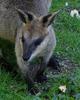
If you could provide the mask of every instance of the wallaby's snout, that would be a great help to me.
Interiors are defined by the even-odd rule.
[[[23,59],[24,61],[28,61],[32,54],[39,45],[40,45],[44,38],[42,37],[41,37],[33,41],[32,42],[32,43],[27,46],[27,43],[25,41],[23,44],[23,49],[24,47],[23,52]]]

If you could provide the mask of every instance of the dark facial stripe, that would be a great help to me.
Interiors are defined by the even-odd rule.
[[[23,47],[26,48],[22,51],[24,52],[23,55],[23,59],[26,61],[30,58],[32,54],[35,50],[37,47],[38,46],[40,45],[44,38],[40,38],[35,40],[27,47]],[[26,45],[25,44],[25,46],[26,46]]]
[[[43,38],[40,38],[34,41],[33,42],[36,47],[41,44],[41,43],[43,40]]]

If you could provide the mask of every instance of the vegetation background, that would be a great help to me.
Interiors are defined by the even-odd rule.
[[[26,84],[24,80],[17,74],[18,75],[14,76],[14,73],[7,72],[4,68],[2,68],[4,65],[5,64],[0,64],[1,67],[0,68],[0,100],[80,100],[80,19],[75,18],[77,17],[72,18],[70,15],[70,10],[76,8],[76,9],[80,9],[80,0],[53,0],[52,5],[50,11],[51,12],[53,12],[60,9],[64,7],[66,2],[68,2],[69,5],[68,10],[62,10],[62,11],[55,19],[53,26],[55,30],[57,39],[57,46],[55,52],[56,55],[61,58],[61,63],[63,66],[62,70],[60,73],[56,72],[55,74],[50,76],[50,73],[49,75],[49,79],[47,83],[39,84],[40,89],[41,88],[44,88],[44,91],[40,94],[42,95],[33,96],[29,95],[27,91],[26,90]],[[14,44],[12,44],[7,41],[0,39],[0,48],[2,48],[3,55],[6,60],[12,65],[16,66],[16,62],[14,52]],[[61,86],[62,85],[66,85],[67,89],[65,93],[64,93],[59,90],[59,86]],[[66,67],[65,65],[67,65],[67,69]]]

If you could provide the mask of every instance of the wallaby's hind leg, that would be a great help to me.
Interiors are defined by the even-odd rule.
[[[54,55],[50,58],[49,63],[48,61],[47,67],[51,67],[52,69],[60,71],[60,69],[59,60],[58,62],[59,58]],[[46,68],[42,67],[41,68],[38,73],[37,76],[37,81],[41,83],[42,82],[47,81],[47,77],[44,75],[43,74],[43,73],[45,69]],[[42,66],[46,66],[45,64],[42,64]]]
[[[47,77],[43,74],[46,66],[48,67],[52,67],[50,68],[60,71],[60,67],[58,59],[60,59],[54,55],[50,58],[50,59],[47,65],[46,64],[42,64],[41,68],[38,73],[37,78],[37,82],[41,82],[39,83],[46,81],[47,81]],[[44,66],[45,66],[45,67],[44,68]]]
[[[50,59],[47,65],[47,66],[52,68],[56,70],[59,70],[60,72],[60,68],[58,67],[60,67],[58,59],[60,59],[54,55],[50,58]]]

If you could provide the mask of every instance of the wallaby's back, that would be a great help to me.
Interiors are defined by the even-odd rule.
[[[18,16],[16,10],[15,12],[15,7],[21,9],[25,12],[29,11],[34,13],[36,16],[47,15],[48,11],[48,4],[47,4],[49,0],[0,0],[0,37],[13,41],[15,40],[16,31],[18,27],[19,27],[21,23]]]

